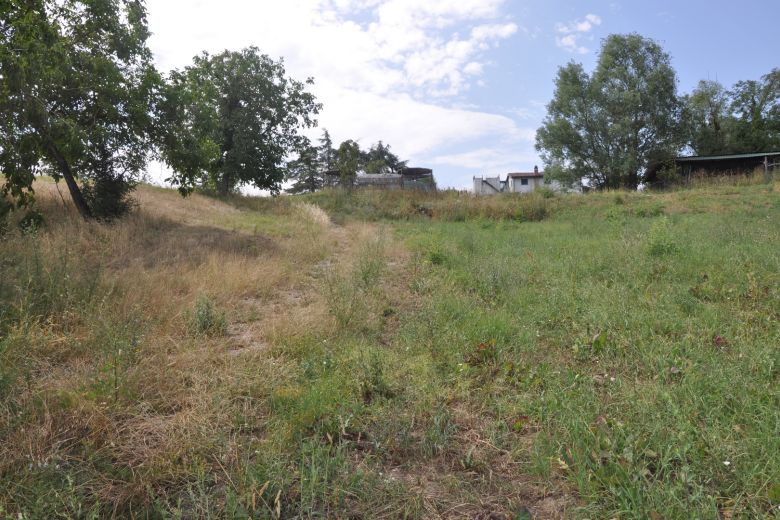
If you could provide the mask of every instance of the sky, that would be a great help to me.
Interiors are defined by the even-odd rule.
[[[147,0],[150,47],[162,72],[186,66],[202,51],[213,53],[254,45],[274,59],[283,58],[288,74],[296,79],[315,78],[311,90],[323,105],[318,128],[309,134],[315,140],[326,127],[337,144],[345,139],[356,139],[364,149],[380,139],[411,166],[432,167],[439,187],[463,189],[472,185],[472,177],[532,170],[535,165],[543,166],[534,145],[536,129],[542,124],[546,105],[552,97],[557,69],[572,60],[582,63],[589,72],[595,65],[602,39],[610,34],[635,32],[658,41],[671,58],[678,75],[678,92],[690,92],[700,79],[716,79],[728,87],[742,79],[756,79],[780,64],[780,40],[776,36],[780,0],[646,0],[642,1],[480,0]]]

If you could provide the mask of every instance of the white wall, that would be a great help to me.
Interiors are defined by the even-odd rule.
[[[517,193],[529,193],[533,191],[542,185],[543,178],[527,178],[529,184],[525,185],[522,185],[522,179],[518,178],[510,177],[510,184],[509,191]]]

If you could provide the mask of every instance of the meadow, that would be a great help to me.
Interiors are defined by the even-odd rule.
[[[457,193],[337,192],[274,199],[181,197],[172,191],[142,186],[137,193],[139,208],[128,218],[111,225],[81,222],[62,202],[51,183],[38,183],[38,204],[45,222],[31,228],[11,223],[0,248],[0,516],[23,518],[468,518],[491,519],[604,518],[774,518],[780,513],[780,185],[733,179],[662,193],[607,192],[579,195],[541,194],[479,198]]]

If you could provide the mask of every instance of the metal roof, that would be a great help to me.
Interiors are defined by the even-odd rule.
[[[362,174],[355,176],[358,180],[362,179],[367,180],[397,180],[403,177],[399,174],[391,174]]]
[[[517,178],[528,177],[543,177],[543,172],[513,172],[507,174],[507,177]]]
[[[761,158],[768,156],[776,156],[780,155],[780,151],[775,151],[773,152],[754,153],[736,154],[726,155],[704,156],[677,157],[675,160],[679,162],[710,161],[738,159]]]

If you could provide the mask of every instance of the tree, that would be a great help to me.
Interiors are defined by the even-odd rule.
[[[293,194],[309,192],[313,192],[321,188],[324,184],[323,173],[319,159],[319,148],[308,146],[301,151],[297,159],[288,163],[287,168],[288,172],[287,177],[295,181],[286,191]]]
[[[313,83],[311,79],[301,82],[286,77],[283,61],[275,61],[253,46],[238,52],[227,51],[213,56],[205,53],[194,58],[194,64],[181,71],[172,71],[161,114],[161,156],[175,172],[169,180],[185,194],[196,187],[208,187],[223,195],[247,184],[278,194],[285,173],[284,160],[290,155],[304,150],[310,143],[298,130],[316,125],[314,118],[321,106],[305,88]]]
[[[64,179],[76,208],[83,217],[113,218],[129,208],[127,196],[143,172],[152,147],[151,136],[152,121],[150,113],[161,80],[151,63],[151,54],[146,45],[148,34],[145,9],[141,0],[10,0],[0,4],[0,168],[5,178],[1,194],[9,195],[21,206],[32,199],[34,175],[41,172],[49,173],[57,180]]]
[[[356,178],[358,169],[360,168],[360,151],[359,146],[354,140],[348,140],[341,143],[336,153],[336,165],[340,175],[340,181],[341,185],[350,188],[354,185]]]
[[[401,161],[398,156],[392,153],[389,145],[384,145],[382,141],[379,141],[370,148],[368,152],[361,152],[361,158],[365,172],[374,174],[385,173],[397,173],[406,166],[406,161]]]
[[[579,63],[570,63],[559,69],[554,97],[547,107],[548,114],[537,134],[536,148],[541,152],[549,177],[568,183],[585,180],[594,188],[637,188],[650,166],[675,152],[681,139],[679,130],[680,104],[676,94],[676,76],[669,57],[656,42],[636,34],[610,36],[604,40],[596,69],[590,77]]]
[[[731,153],[734,147],[732,142],[733,120],[729,111],[730,99],[727,91],[719,82],[707,80],[702,80],[690,95],[684,97],[685,113],[688,130],[688,143],[697,155],[712,155]]]
[[[776,68],[758,80],[738,81],[730,92],[732,100],[730,108],[736,119],[734,141],[734,148],[739,152],[746,153],[780,149],[780,69]]]
[[[333,142],[327,129],[323,129],[323,134],[319,141],[320,144],[318,148],[318,160],[320,168],[324,172],[334,170],[336,167],[336,151],[333,147]]]

